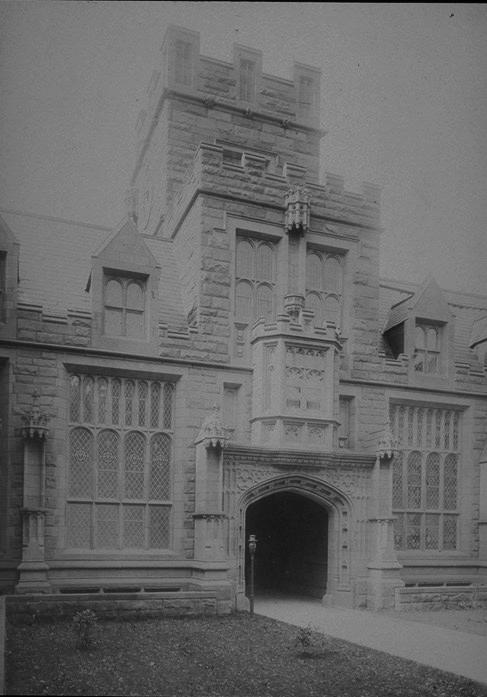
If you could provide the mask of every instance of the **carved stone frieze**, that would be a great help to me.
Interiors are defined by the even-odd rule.
[[[275,477],[280,473],[277,470],[269,468],[262,468],[260,467],[256,468],[251,466],[245,467],[235,467],[236,479],[236,487],[238,494],[266,480]]]

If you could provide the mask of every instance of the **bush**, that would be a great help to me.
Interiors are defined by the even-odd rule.
[[[98,623],[98,619],[95,612],[89,608],[76,613],[73,618],[73,622],[74,630],[77,636],[77,644],[80,649],[88,649],[93,645],[94,641],[93,635]]]

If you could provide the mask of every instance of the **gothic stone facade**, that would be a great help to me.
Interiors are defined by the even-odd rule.
[[[219,611],[246,607],[249,534],[257,534],[256,588],[305,593],[348,606],[376,608],[469,592],[482,594],[487,574],[487,375],[487,298],[443,291],[429,278],[422,286],[379,280],[380,209],[378,188],[365,183],[360,194],[347,192],[339,175],[318,182],[320,71],[296,63],[292,81],[264,74],[260,52],[236,44],[232,63],[200,56],[198,34],[172,26],[162,46],[161,70],[154,72],[137,129],[137,158],[124,221],[115,231],[4,210],[0,231],[0,325],[1,433],[0,582],[4,591],[20,594],[124,591],[200,602],[204,596]]]

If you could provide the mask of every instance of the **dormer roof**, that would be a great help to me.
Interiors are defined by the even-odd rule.
[[[392,305],[388,314],[384,328],[384,332],[403,322],[410,317],[418,318],[435,322],[446,323],[451,320],[452,314],[444,294],[434,278],[430,275],[414,293],[409,293],[398,302]]]
[[[41,306],[45,312],[56,315],[64,315],[69,311],[92,312],[91,294],[86,289],[95,256],[103,262],[120,252],[118,268],[125,269],[124,264],[131,262],[128,271],[137,263],[137,254],[147,265],[161,268],[159,291],[160,320],[175,330],[184,330],[188,325],[182,308],[178,270],[171,241],[139,235],[132,220],[125,220],[114,230],[104,227],[84,224],[68,220],[6,210],[1,210],[2,218],[19,244],[19,280],[18,302],[27,304]]]

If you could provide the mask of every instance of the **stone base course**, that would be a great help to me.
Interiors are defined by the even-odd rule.
[[[6,596],[6,612],[8,620],[17,624],[31,624],[38,621],[71,619],[76,612],[91,608],[100,619],[143,619],[150,618],[226,614],[231,612],[231,602],[220,597],[219,591],[211,592],[187,591],[174,593],[169,592],[161,593],[84,593],[20,596]]]
[[[395,592],[395,610],[434,610],[480,608],[487,608],[487,585],[474,584],[467,586],[421,586],[397,588]]]

